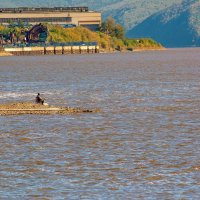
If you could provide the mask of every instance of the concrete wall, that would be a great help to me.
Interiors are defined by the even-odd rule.
[[[54,46],[49,46],[47,47],[21,47],[13,48],[4,48],[4,52],[9,53],[15,55],[53,55],[60,55],[71,54],[75,54],[94,53],[99,53],[99,46]]]

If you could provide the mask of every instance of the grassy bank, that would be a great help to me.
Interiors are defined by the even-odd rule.
[[[138,39],[119,39],[115,37],[113,37],[101,32],[95,32],[91,31],[88,29],[83,27],[67,28],[67,29],[60,26],[50,25],[48,25],[49,32],[48,39],[47,37],[48,42],[98,42],[99,46],[102,51],[108,51],[119,50],[123,51],[128,50],[138,50],[159,49],[163,49],[162,45],[158,43],[151,39],[142,38]]]
[[[107,34],[103,31],[95,32],[81,26],[72,28],[64,28],[58,25],[53,25],[45,24],[48,28],[48,35],[46,43],[47,42],[57,42],[55,43],[64,42],[98,42],[100,49],[100,51],[113,51],[117,50],[121,51],[146,50],[150,50],[163,49],[162,45],[158,43],[151,39],[139,38],[141,39],[128,39],[124,37],[118,38],[115,35],[111,34]],[[25,35],[26,29],[22,27],[20,28],[18,27],[10,28],[0,25],[0,34],[4,35],[5,37],[9,38],[10,33],[15,33],[15,34],[20,42],[20,38],[24,39]]]

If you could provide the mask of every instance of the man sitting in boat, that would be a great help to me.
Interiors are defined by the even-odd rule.
[[[37,95],[35,100],[37,104],[41,104],[44,105],[44,98],[43,100],[40,96],[40,93],[37,94],[39,95]]]

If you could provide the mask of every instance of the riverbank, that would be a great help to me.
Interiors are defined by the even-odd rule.
[[[162,47],[157,48],[153,47],[141,48],[137,48],[129,50],[124,50],[126,49],[121,50],[117,50],[97,49],[96,51],[96,48],[85,49],[79,48],[70,49],[70,48],[62,50],[61,46],[60,49],[53,48],[49,50],[46,51],[46,54],[43,48],[41,51],[21,51],[22,52],[16,50],[15,52],[13,49],[13,53],[7,52],[0,52],[0,57],[15,56],[28,56],[33,55],[31,56],[42,55],[61,55],[80,54],[84,54],[103,53],[114,53],[119,52],[117,53],[123,52],[121,53],[131,52],[135,52],[154,51],[162,51],[167,50],[166,48]],[[41,48],[40,46],[39,48]]]
[[[124,37],[122,38],[118,38],[102,32],[95,32],[88,29],[84,27],[78,27],[66,29],[60,26],[50,25],[48,25],[49,34],[47,40],[47,41],[51,43],[68,42],[97,42],[99,47],[100,51],[108,52],[119,51],[132,51],[136,49],[148,50],[149,49],[161,49],[165,48],[162,45],[150,38],[128,38]]]
[[[68,54],[90,53],[107,52],[109,53],[117,51],[125,52],[134,51],[162,50],[165,48],[161,44],[149,38],[127,38],[123,35],[120,37],[114,34],[103,32],[102,30],[95,32],[88,29],[84,27],[80,26],[72,28],[64,28],[58,25],[47,25],[48,31],[48,36],[45,41],[41,42],[24,44],[24,42],[17,41],[14,47],[12,44],[5,44],[1,56],[6,56],[11,54],[18,55],[31,55]],[[1,26],[0,33],[2,34],[6,32],[14,31],[6,27]],[[24,30],[21,28],[21,33]],[[20,36],[23,38],[26,36]],[[73,45],[74,43],[79,45]],[[95,43],[95,45],[89,45]],[[91,46],[95,46],[94,48]]]
[[[151,51],[164,51],[168,49],[163,47],[158,48],[154,48],[148,47],[150,48],[137,48],[132,51],[134,52],[138,52]]]
[[[25,115],[29,114],[34,115],[50,115],[54,114],[63,115],[79,113],[92,113],[99,112],[99,109],[95,109],[91,110],[82,108],[61,107],[45,105],[37,104],[29,102],[13,102],[15,103],[0,104],[0,116],[13,115]]]

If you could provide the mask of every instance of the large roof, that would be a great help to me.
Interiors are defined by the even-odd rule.
[[[26,12],[30,13],[30,12],[32,13],[44,11],[42,12],[70,12],[68,11],[75,12],[89,12],[88,7],[54,7],[50,8],[46,7],[39,7],[35,8],[31,7],[20,7],[16,8],[0,8],[0,13],[22,13]]]

